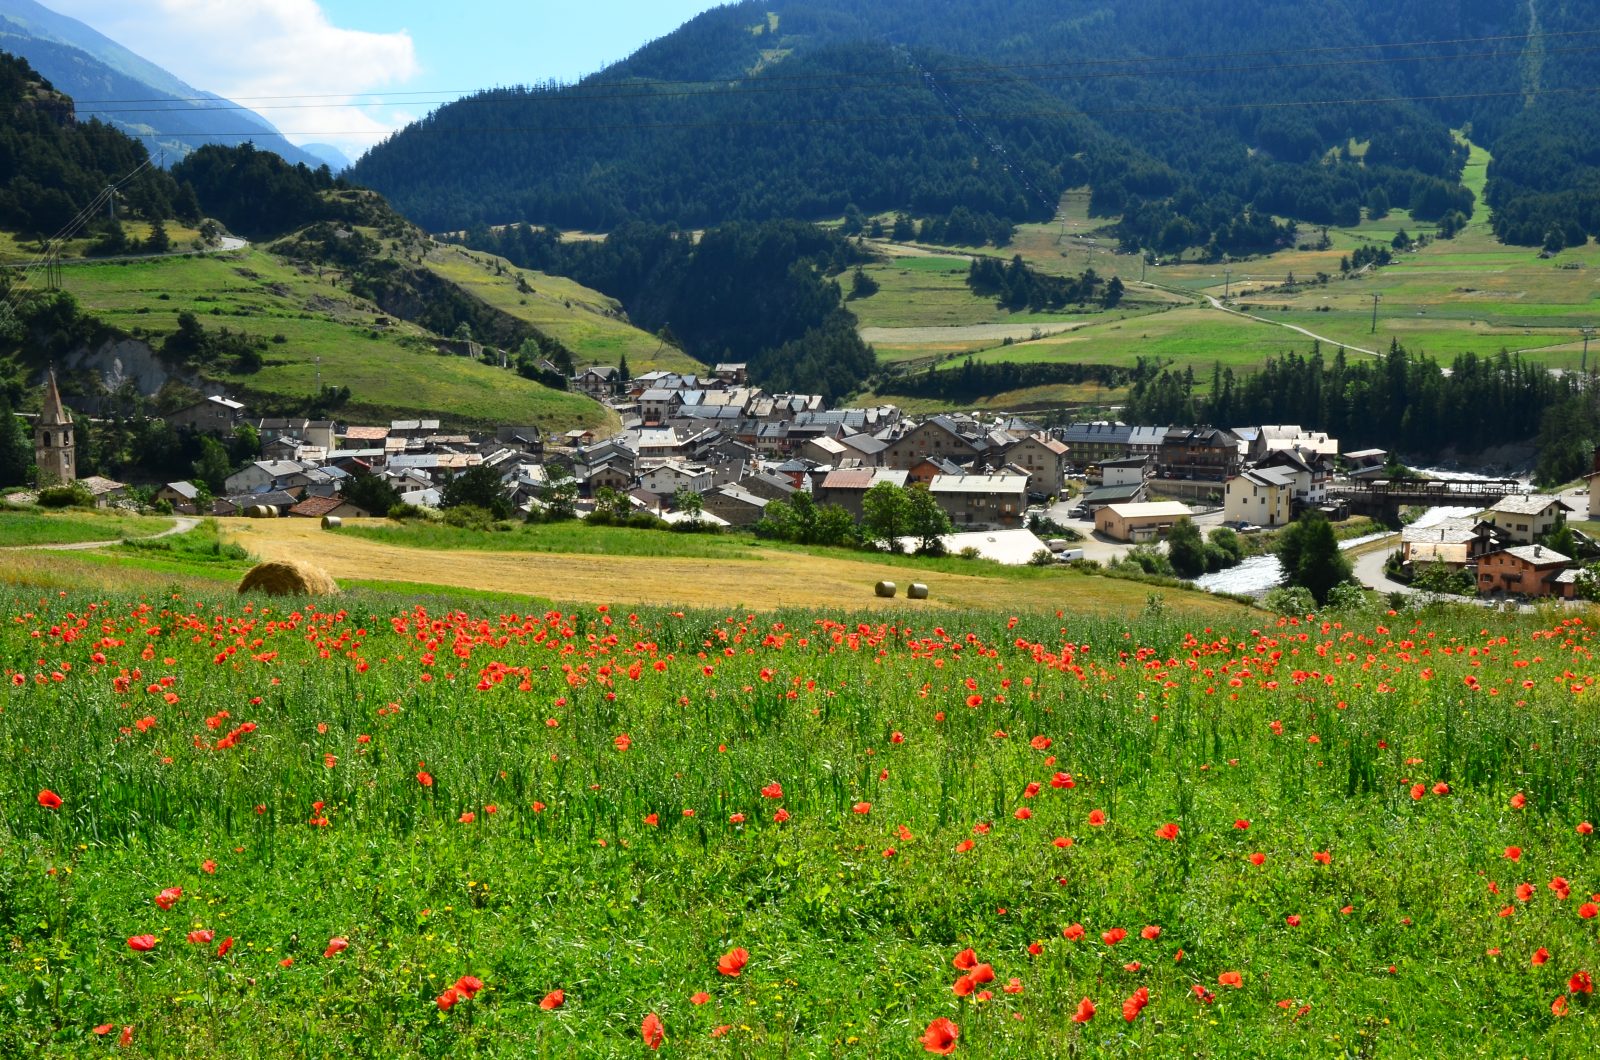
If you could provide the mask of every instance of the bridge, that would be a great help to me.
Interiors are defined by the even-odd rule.
[[[1355,480],[1329,486],[1328,501],[1345,503],[1353,513],[1392,519],[1396,517],[1400,508],[1408,506],[1425,507],[1443,506],[1489,508],[1506,496],[1530,494],[1533,488],[1515,479],[1487,480]]]

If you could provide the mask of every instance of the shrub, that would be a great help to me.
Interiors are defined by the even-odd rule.
[[[395,521],[404,521],[412,519],[430,519],[429,510],[417,505],[403,502],[391,506],[387,514],[388,518]]]
[[[81,482],[73,482],[46,487],[39,491],[38,504],[44,508],[94,507],[94,497]]]

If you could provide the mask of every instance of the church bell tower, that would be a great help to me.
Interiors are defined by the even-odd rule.
[[[53,367],[48,373],[42,409],[35,425],[35,460],[42,484],[51,482],[66,483],[76,480],[74,427],[71,417],[62,404]]]

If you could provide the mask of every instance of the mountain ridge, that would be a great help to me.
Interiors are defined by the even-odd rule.
[[[290,161],[316,168],[329,160],[293,145],[266,119],[218,95],[194,87],[76,19],[55,12],[32,0],[0,0],[0,49],[21,56],[63,92],[77,100],[80,119],[98,118],[140,140],[154,157],[166,154],[169,165],[206,143],[234,146],[249,141]],[[219,112],[229,127],[243,130],[239,135],[215,135]],[[137,101],[97,108],[95,101]],[[226,104],[230,109],[218,112],[218,104]]]

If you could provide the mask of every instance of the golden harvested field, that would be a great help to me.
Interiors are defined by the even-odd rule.
[[[322,530],[316,520],[220,520],[223,537],[244,547],[261,560],[289,559],[316,564],[339,580],[399,582],[527,594],[565,603],[603,603],[770,610],[792,607],[907,608],[905,599],[879,600],[871,590],[876,580],[889,579],[903,587],[916,580],[930,585],[931,597],[926,606],[939,610],[983,609],[1132,614],[1144,607],[1152,591],[1163,594],[1167,608],[1181,613],[1236,617],[1246,612],[1239,604],[1198,593],[1153,589],[1147,585],[1061,571],[1023,577],[965,575],[833,556],[751,548],[750,558],[709,561],[696,558],[429,550],[382,544]]]

